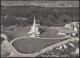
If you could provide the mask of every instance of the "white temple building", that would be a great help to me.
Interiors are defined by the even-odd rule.
[[[36,21],[34,16],[34,21],[32,27],[31,25],[31,30],[28,32],[29,36],[30,37],[34,37],[32,38],[36,37],[39,37],[40,34],[39,29],[39,24],[36,24]]]

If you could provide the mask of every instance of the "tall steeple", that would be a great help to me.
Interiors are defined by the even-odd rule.
[[[36,24],[35,15],[34,18],[33,26],[37,25]]]
[[[31,37],[39,37],[40,32],[38,31],[38,27],[36,23],[35,16],[34,17],[33,26],[32,24],[31,29],[28,33],[30,36]]]
[[[34,17],[34,23],[35,21],[35,15]]]

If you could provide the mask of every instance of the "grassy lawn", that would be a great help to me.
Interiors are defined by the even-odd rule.
[[[47,27],[45,32],[43,32],[40,36],[40,37],[47,38],[60,38],[65,36],[62,35],[58,35],[58,30]]]
[[[25,33],[26,35],[29,30],[30,30],[30,26],[25,26],[27,27],[18,27],[13,29],[17,29],[15,30],[9,30],[11,31],[7,32],[8,34],[13,36],[13,38],[19,38],[25,36]]]
[[[53,39],[44,39],[32,38],[22,38],[24,39],[20,39],[13,42],[12,45],[13,45],[15,49],[17,49],[18,52],[24,53],[28,54],[26,53],[33,53],[38,51],[46,47],[56,43],[59,42],[60,42],[64,39],[56,40],[58,39],[51,40]]]

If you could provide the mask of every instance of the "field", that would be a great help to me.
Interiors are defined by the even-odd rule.
[[[32,38],[24,38],[17,40],[12,43],[13,47],[16,49],[17,49],[18,52],[24,53],[28,54],[26,53],[30,54],[28,53],[34,53],[38,51],[51,45],[62,41],[64,39],[58,39],[60,40],[54,39],[46,39]]]
[[[50,28],[51,27],[46,27],[45,32],[43,32],[40,36],[40,37],[45,38],[60,38],[65,36],[62,35],[58,35],[58,30]]]
[[[10,30],[9,31],[5,33],[8,35],[8,39],[10,40],[7,41],[10,41],[16,38],[19,38],[25,36],[30,29],[30,27],[29,26],[25,27],[17,27],[11,28],[7,27],[6,29]]]

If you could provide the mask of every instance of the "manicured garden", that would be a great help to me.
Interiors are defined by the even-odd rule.
[[[18,52],[27,54],[31,53],[29,54],[34,53],[38,51],[51,45],[62,41],[63,39],[58,40],[56,39],[46,39],[32,38],[24,38],[17,40],[12,43],[13,46]]]

